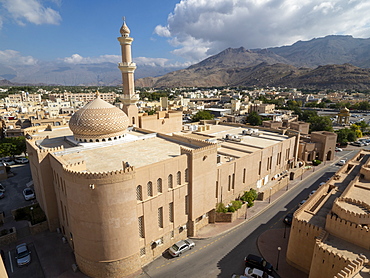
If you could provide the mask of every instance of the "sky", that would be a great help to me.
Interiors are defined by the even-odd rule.
[[[117,40],[124,17],[134,39],[132,46],[133,60],[139,65],[186,66],[196,63],[229,47],[236,48],[243,46],[248,49],[273,47],[292,44],[299,40],[307,40],[328,35],[351,35],[357,38],[370,38],[370,0],[182,0],[6,0],[0,0],[0,65],[32,65],[43,62],[61,62],[73,64],[84,64],[106,62],[118,63],[120,59],[120,46]]]

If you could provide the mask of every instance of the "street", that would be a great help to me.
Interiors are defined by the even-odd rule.
[[[249,253],[259,255],[257,244],[258,237],[264,232],[269,229],[284,228],[284,224],[282,220],[287,213],[292,212],[296,209],[300,201],[308,198],[310,192],[318,188],[320,183],[324,182],[334,174],[340,168],[335,163],[331,162],[326,167],[316,171],[310,170],[304,174],[302,182],[290,189],[278,199],[271,203],[271,205],[258,216],[242,224],[234,229],[214,238],[200,240],[194,239],[196,244],[195,248],[182,256],[178,258],[171,258],[165,253],[159,258],[143,268],[143,273],[138,277],[150,277],[154,278],[158,277],[231,277],[233,273],[240,274],[244,273],[245,266],[244,259]],[[337,153],[337,158],[340,159],[353,157],[355,150],[349,150]]]

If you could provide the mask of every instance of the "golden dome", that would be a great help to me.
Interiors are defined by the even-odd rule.
[[[82,108],[75,112],[70,119],[69,126],[76,140],[82,142],[98,142],[118,139],[124,136],[124,134],[128,126],[129,122],[127,115],[121,110],[103,100],[97,95],[96,99],[87,104]]]

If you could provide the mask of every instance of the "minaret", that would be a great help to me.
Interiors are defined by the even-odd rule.
[[[132,62],[131,51],[131,45],[133,38],[129,37],[130,30],[126,24],[125,19],[123,19],[123,24],[120,30],[121,36],[117,38],[120,43],[121,47],[122,62],[118,66],[122,74],[123,90],[123,98],[120,99],[123,103],[123,111],[128,115],[130,125],[138,126],[138,109],[136,103],[139,99],[135,94],[134,79],[134,72],[136,68],[136,64]]]

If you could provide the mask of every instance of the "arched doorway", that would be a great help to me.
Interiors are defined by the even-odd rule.
[[[330,151],[328,151],[327,155],[326,160],[331,160],[332,153],[331,149]]]

